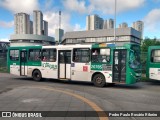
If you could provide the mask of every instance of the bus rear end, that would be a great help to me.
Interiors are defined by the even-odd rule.
[[[160,46],[151,46],[148,48],[147,59],[147,63],[146,61],[147,67],[146,72],[146,76],[148,79],[159,80],[160,80]]]

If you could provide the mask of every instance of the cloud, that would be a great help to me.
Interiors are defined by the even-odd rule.
[[[73,30],[74,31],[81,31],[86,29],[84,28],[82,28],[80,24],[75,24]]]
[[[48,28],[49,26],[48,31],[48,32],[50,36],[54,36],[55,34],[55,29],[59,28],[59,13],[57,12],[46,11],[46,13],[45,11],[43,15],[44,19],[44,20],[48,21]],[[71,25],[70,21],[71,17],[70,14],[62,12],[61,21],[61,28],[64,29],[65,32],[71,31],[75,31],[79,30],[78,31],[83,29],[79,24]]]
[[[66,9],[66,10],[71,11],[77,12],[83,14],[90,14],[94,12],[100,12],[104,14],[114,14],[115,7],[114,9],[115,4],[115,0],[89,0],[90,3],[87,5],[86,1],[82,0],[64,0],[63,3],[63,4]],[[124,12],[130,10],[131,10],[142,7],[146,1],[146,0],[117,0],[117,13]]]
[[[7,42],[9,42],[9,39],[7,38],[1,38],[0,41]]]
[[[159,31],[160,25],[160,9],[154,9],[152,10],[145,16],[143,20],[144,22],[144,27],[147,31],[151,32],[155,32]]]
[[[4,21],[0,21],[0,27],[5,28],[10,28],[14,26],[14,21],[8,22]]]
[[[54,2],[53,0],[45,0],[45,4],[41,4],[40,8],[41,6],[41,10],[42,9],[45,11],[52,9],[53,6],[51,6],[55,3]],[[55,6],[54,5],[54,7],[55,7]]]
[[[96,11],[102,12],[104,14],[114,14],[115,6],[115,0],[90,0],[90,4],[91,8],[92,8]],[[117,5],[116,3],[117,7],[116,6],[117,10],[117,13],[123,12],[134,9],[139,8],[143,6],[146,0],[117,0]]]
[[[77,12],[82,14],[86,13],[90,13],[92,10],[92,6],[86,6],[85,0],[80,0],[82,1],[76,0],[64,0],[63,3],[63,4],[66,9],[66,10],[71,11]]]
[[[0,3],[0,7],[2,7],[14,13],[23,12],[28,13],[29,14],[33,12],[33,10],[40,8],[39,7],[39,5],[38,0],[24,0],[26,1],[22,0],[1,0]]]

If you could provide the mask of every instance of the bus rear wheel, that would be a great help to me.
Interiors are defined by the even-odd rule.
[[[106,84],[105,77],[101,74],[96,74],[93,78],[93,82],[95,86],[100,87],[104,87]]]
[[[34,70],[32,76],[35,81],[41,81],[42,77],[41,72],[38,70]]]

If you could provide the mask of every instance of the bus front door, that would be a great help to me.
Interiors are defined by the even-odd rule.
[[[125,83],[126,77],[126,62],[127,54],[127,50],[120,49],[122,50],[114,50],[113,65],[113,82],[120,82]]]
[[[22,76],[26,76],[27,74],[27,65],[26,67],[27,59],[27,51],[20,51],[20,75]]]
[[[58,67],[58,78],[61,79],[70,79],[71,77],[71,51],[69,50],[60,50],[58,54],[59,54]]]

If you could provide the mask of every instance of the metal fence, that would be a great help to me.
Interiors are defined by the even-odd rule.
[[[147,52],[143,52],[141,53],[141,57],[142,69],[142,74],[145,78],[146,74],[146,66],[147,56]]]
[[[0,72],[7,72],[7,54],[5,53],[0,53]]]

